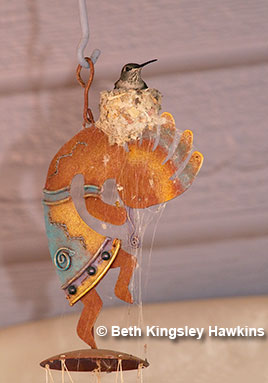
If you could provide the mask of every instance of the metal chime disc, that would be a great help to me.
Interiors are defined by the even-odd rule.
[[[40,365],[43,367],[55,370],[62,370],[64,363],[68,371],[74,371],[83,372],[96,370],[102,372],[111,372],[119,370],[119,363],[121,364],[120,369],[125,370],[132,370],[137,369],[140,367],[144,368],[149,366],[148,362],[130,354],[103,349],[85,349],[83,350],[79,350],[68,352],[51,357],[41,362]]]

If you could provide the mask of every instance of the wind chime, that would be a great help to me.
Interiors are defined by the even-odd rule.
[[[50,254],[61,282],[61,287],[70,305],[74,305],[81,300],[84,306],[77,327],[77,334],[90,348],[83,350],[67,352],[49,358],[40,363],[48,370],[85,371],[107,372],[140,369],[149,365],[147,361],[125,353],[108,350],[98,349],[94,337],[94,325],[102,306],[102,301],[95,289],[111,268],[121,268],[114,290],[116,297],[128,303],[133,303],[132,295],[128,287],[137,264],[136,256],[124,249],[120,238],[102,235],[86,224],[79,214],[72,199],[70,191],[73,178],[80,173],[84,179],[84,201],[88,213],[102,222],[114,225],[123,225],[127,222],[133,227],[129,237],[129,249],[137,249],[141,244],[132,216],[136,209],[146,209],[152,206],[162,204],[180,195],[190,187],[202,165],[203,155],[196,151],[192,153],[193,133],[189,130],[182,132],[177,145],[171,152],[170,150],[178,133],[172,115],[165,112],[160,115],[161,103],[161,93],[155,89],[148,88],[141,76],[142,67],[156,60],[151,60],[141,64],[130,63],[124,66],[113,90],[101,92],[100,115],[96,123],[88,104],[88,93],[94,77],[94,65],[100,53],[97,49],[88,59],[83,53],[88,41],[89,32],[85,0],[79,0],[81,23],[83,34],[78,50],[79,63],[76,74],[78,81],[84,89],[83,128],[75,136],[65,143],[52,160],[50,164],[45,185],[43,203]],[[102,199],[103,185],[107,179],[114,179],[120,200],[114,205],[108,204]],[[86,84],[80,77],[82,67],[89,68],[89,78]]]

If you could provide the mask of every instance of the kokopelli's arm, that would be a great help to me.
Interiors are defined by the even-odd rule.
[[[111,205],[106,203],[102,200],[100,195],[94,196],[89,194],[89,196],[85,195],[85,200],[87,211],[93,216],[101,221],[110,223],[116,225],[123,225],[127,219],[127,215],[125,207]]]

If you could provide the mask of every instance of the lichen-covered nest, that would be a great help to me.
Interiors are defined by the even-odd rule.
[[[114,144],[123,145],[129,141],[139,139],[145,129],[153,129],[163,122],[160,115],[162,94],[158,90],[149,88],[144,90],[123,90],[117,89],[110,91],[102,91],[100,99],[100,116],[96,124],[96,126],[108,135],[110,144]]]

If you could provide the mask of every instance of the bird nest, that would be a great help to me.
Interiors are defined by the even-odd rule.
[[[158,90],[148,88],[144,90],[127,90],[117,89],[110,91],[102,91],[100,98],[100,115],[96,125],[96,126],[108,135],[110,144],[117,144],[121,146],[130,141],[140,139],[145,128],[151,130],[156,128],[160,124],[164,122],[163,119],[160,115],[162,94]]]

